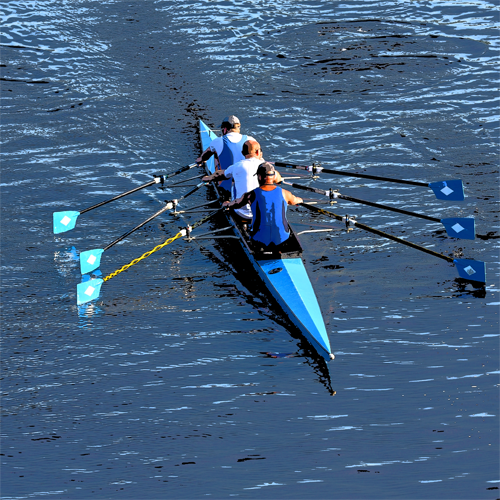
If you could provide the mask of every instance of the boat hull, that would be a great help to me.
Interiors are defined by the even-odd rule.
[[[315,349],[319,353],[328,360],[333,358],[327,332],[317,299],[303,262],[301,256],[302,249],[292,229],[290,251],[280,254],[264,253],[255,250],[242,229],[229,213],[227,218],[235,233],[239,237],[239,241],[249,261],[274,299],[279,305],[289,320],[301,333]],[[208,147],[212,139],[216,137],[204,122],[200,120],[200,137],[203,151]],[[205,167],[208,174],[213,173],[215,169],[213,157],[205,163]],[[215,191],[220,200],[217,186],[214,182]]]

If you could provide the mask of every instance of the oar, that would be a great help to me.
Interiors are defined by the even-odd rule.
[[[102,249],[94,249],[82,252],[80,255],[80,266],[82,274],[86,274],[100,267],[102,253],[107,250],[133,233],[166,211],[175,207],[179,201],[186,198],[207,183],[201,182],[194,188],[177,200],[173,200],[173,202],[167,201],[165,206],[146,220],[134,228],[124,234]]]
[[[185,229],[181,229],[177,234],[144,254],[140,257],[123,266],[107,276],[103,278],[91,279],[85,281],[77,285],[77,304],[81,305],[98,298],[103,283],[108,280],[116,276],[142,260],[148,257],[155,252],[163,248],[174,241],[185,236],[195,228],[207,221],[221,210],[218,209],[200,220],[189,226]]]
[[[322,214],[343,222],[347,225],[351,224],[371,233],[397,242],[413,248],[455,264],[460,277],[467,280],[483,283],[486,282],[485,262],[468,259],[463,259],[453,258],[443,255],[424,247],[410,242],[358,222],[351,218],[341,216],[315,206],[304,203],[299,204],[311,211]]]
[[[198,179],[205,176],[207,174],[203,173],[205,174],[202,174],[184,179],[175,183],[171,183],[168,187],[178,186],[192,180],[197,179]]]
[[[437,198],[443,200],[460,201],[464,200],[463,184],[461,180],[451,180],[428,183],[415,181],[411,181],[357,173],[347,172],[329,169],[318,166],[309,166],[297,165],[281,162],[274,162],[275,166],[279,167],[290,168],[309,171],[315,173],[326,172],[324,173],[339,175],[383,181],[391,182],[410,185],[428,187],[432,189]]]
[[[75,227],[78,216],[84,213],[97,208],[143,189],[152,185],[162,182],[167,179],[186,171],[198,165],[197,163],[194,163],[181,168],[174,172],[168,174],[155,176],[154,180],[137,187],[131,190],[118,195],[114,197],[87,208],[80,211],[71,211],[53,212],[53,230],[54,234],[62,233],[70,230]]]
[[[332,199],[340,199],[370,206],[407,215],[439,223],[443,225],[449,237],[464,239],[475,239],[475,218],[447,218],[441,219],[381,204],[343,195],[333,190],[328,191],[299,184],[294,183],[290,183],[283,181],[283,184],[289,185],[295,188],[317,193],[323,195],[328,196]]]

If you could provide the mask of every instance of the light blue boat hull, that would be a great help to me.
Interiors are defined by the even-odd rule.
[[[245,243],[241,239],[241,245],[249,260],[270,293],[280,306],[287,317],[317,351],[327,360],[332,359],[331,347],[321,311],[313,288],[301,257],[264,259],[256,259]],[[203,151],[208,147],[212,139],[216,137],[200,119],[200,134]],[[213,157],[206,164],[207,171],[213,173],[215,168]],[[236,234],[240,235],[239,231],[232,218],[227,217],[233,227]]]

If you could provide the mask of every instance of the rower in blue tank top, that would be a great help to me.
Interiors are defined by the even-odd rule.
[[[296,205],[304,201],[278,186],[274,182],[276,171],[271,163],[265,162],[258,167],[257,172],[259,187],[250,192],[245,194],[237,200],[224,203],[224,207],[233,208],[239,208],[250,202],[253,216],[250,234],[253,240],[268,250],[278,249],[290,237],[290,230],[286,216],[287,205]]]
[[[224,171],[230,166],[239,161],[245,159],[242,151],[244,143],[248,140],[254,140],[252,137],[240,134],[240,130],[241,124],[238,118],[234,114],[224,118],[221,127],[222,136],[214,139],[209,146],[196,161],[200,163],[207,160],[214,155],[216,156],[216,171],[220,170]],[[230,196],[232,180],[227,178],[221,182],[222,194],[228,199]]]

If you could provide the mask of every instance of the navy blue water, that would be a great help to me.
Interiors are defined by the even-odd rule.
[[[117,499],[208,498],[289,499],[494,499],[499,497],[498,313],[499,309],[498,206],[498,4],[487,0],[445,2],[307,1],[74,1],[70,2],[5,0],[2,5],[2,375],[2,498]],[[328,167],[428,182],[462,178],[467,196],[464,202],[439,201],[428,188],[324,175],[310,185],[440,218],[475,216],[478,236],[475,241],[448,239],[441,224],[340,201],[332,210],[444,254],[485,261],[488,281],[484,288],[461,282],[453,264],[356,229],[346,232],[340,223],[293,208],[289,216],[298,231],[333,227],[332,232],[302,234],[306,266],[320,302],[336,359],[326,365],[296,337],[245,268],[229,240],[177,241],[105,283],[99,301],[77,308],[78,252],[104,246],[157,211],[166,199],[182,196],[196,180],[162,190],[153,187],[80,216],[74,231],[53,236],[52,212],[83,209],[192,162],[199,153],[197,119],[217,128],[226,114],[237,114],[244,131],[261,141],[265,159]],[[103,254],[101,270],[106,276],[204,215],[197,213],[183,219],[162,216]],[[205,187],[184,201],[184,207],[204,203],[212,194]],[[221,227],[218,220],[199,228],[200,232]],[[192,170],[170,183],[202,172]]]

